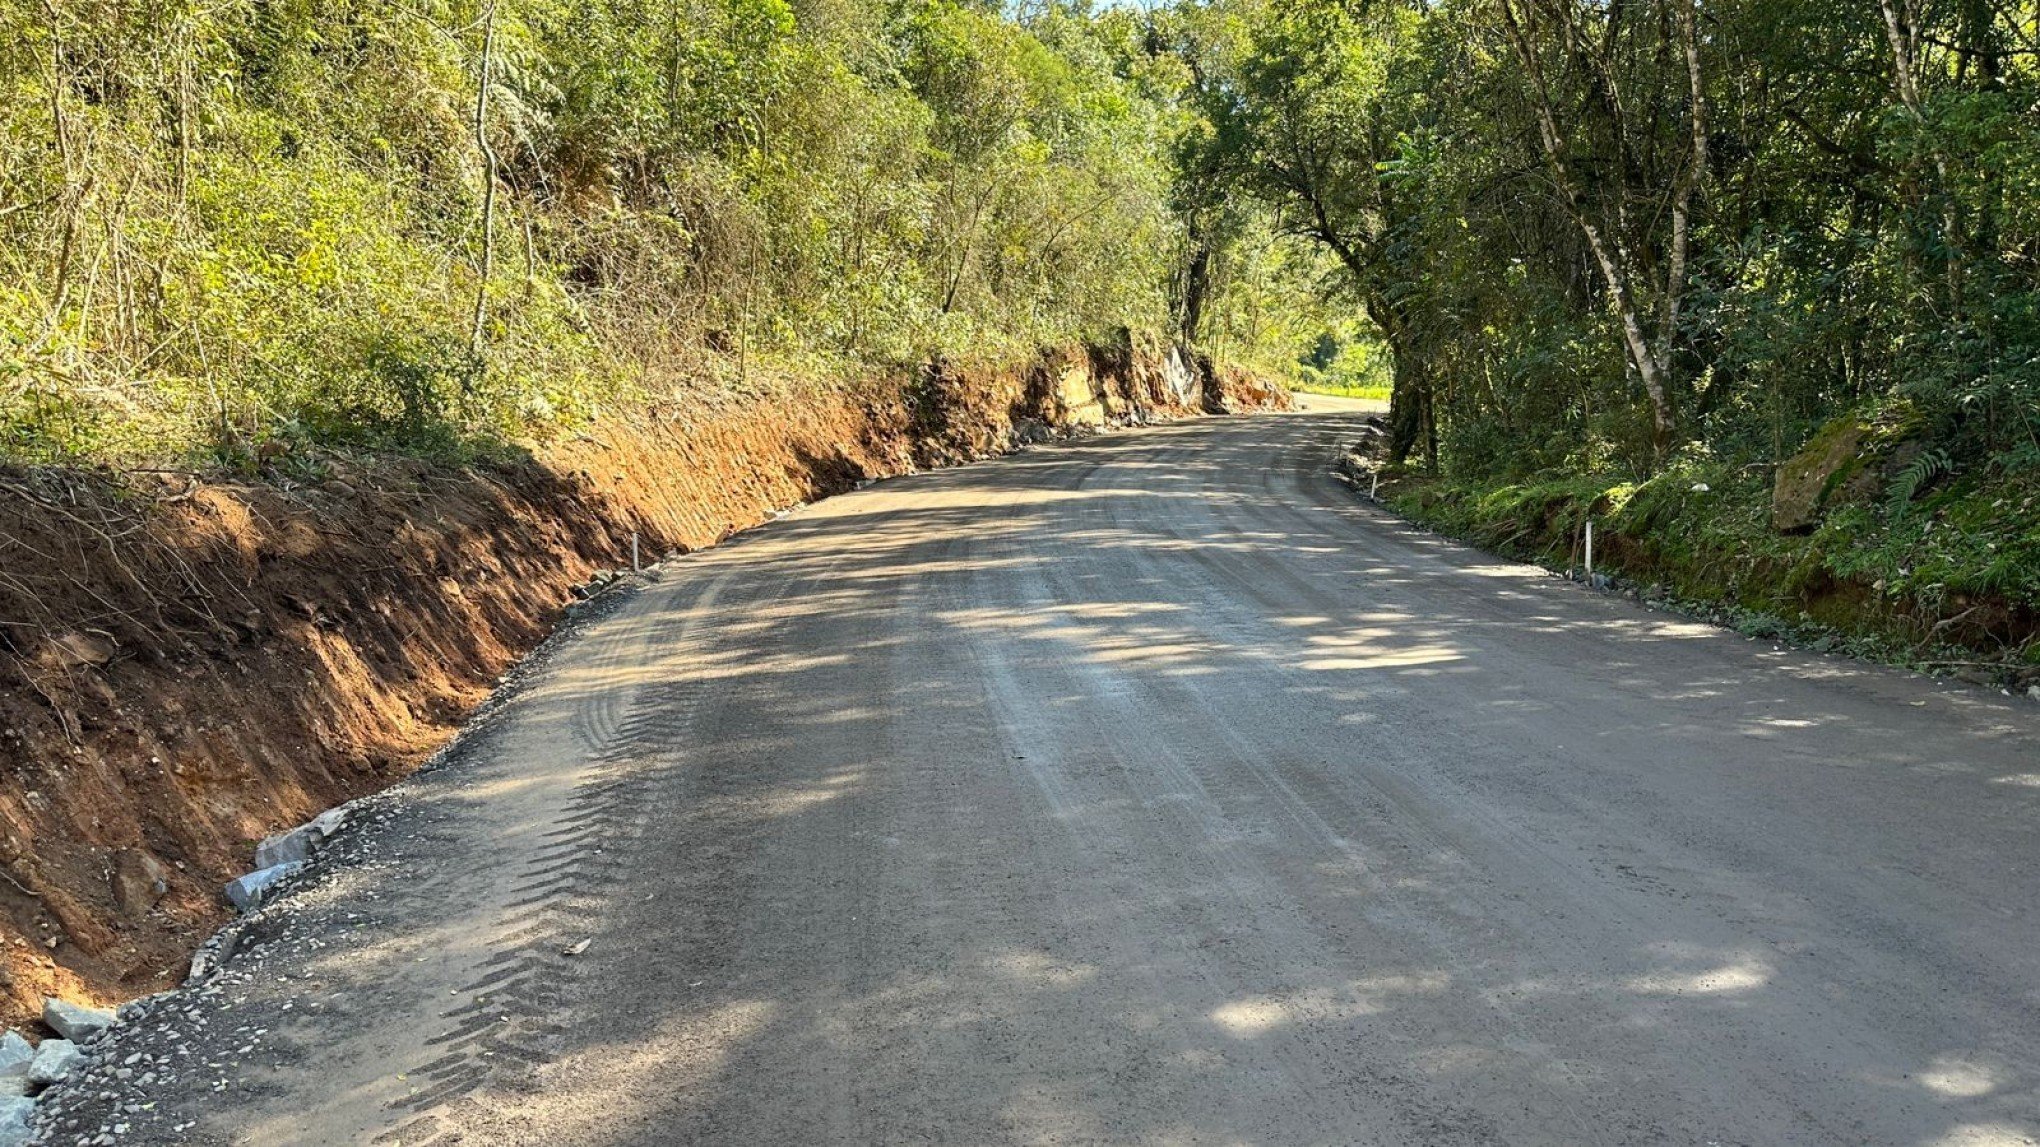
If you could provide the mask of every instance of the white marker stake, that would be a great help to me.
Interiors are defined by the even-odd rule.
[[[1588,579],[1591,583],[1593,571],[1593,521],[1589,518],[1585,524],[1585,566]]]
[[[1371,471],[1372,479],[1370,491],[1370,499],[1378,501],[1378,492],[1379,476],[1378,471]]]
[[[641,572],[639,553],[639,540],[637,532],[633,532],[631,536],[631,551],[633,572]]]

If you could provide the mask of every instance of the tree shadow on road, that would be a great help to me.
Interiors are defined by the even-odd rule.
[[[662,618],[645,664],[556,678],[551,687],[621,712],[596,756],[609,862],[560,895],[578,904],[523,941],[551,1011],[495,1045],[527,1070],[447,1060],[417,1126],[505,1140],[583,1143],[1038,1143],[2023,1142],[2040,1128],[2040,1033],[2030,1016],[2040,927],[2003,889],[2034,890],[2035,724],[2012,710],[1872,668],[1782,651],[1615,601],[1412,530],[1334,489],[1322,465],[1342,423],[1318,417],[1306,435],[1275,419],[1168,428],[915,478],[828,504],[676,565],[627,625]]]

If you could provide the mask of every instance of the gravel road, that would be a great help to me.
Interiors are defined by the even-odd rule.
[[[103,1051],[94,1078],[66,1093],[52,1141],[473,1144],[2030,1144],[2040,1141],[2040,705],[1760,643],[1578,587],[1415,531],[1359,500],[1330,474],[1357,416],[1322,403],[1312,412],[1135,430],[867,487],[668,566],[551,646],[444,760],[368,806],[296,893],[251,920],[205,988],[166,998]]]

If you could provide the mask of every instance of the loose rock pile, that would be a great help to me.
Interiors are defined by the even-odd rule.
[[[18,1032],[8,1031],[0,1036],[0,1147],[17,1147],[32,1140],[37,1098],[44,1090],[74,1074],[89,1058],[91,1045],[118,1022],[116,1012],[49,998],[43,1006],[43,1023],[57,1034],[34,1046]]]
[[[309,861],[314,851],[345,824],[348,814],[346,806],[328,810],[307,823],[265,839],[258,845],[255,855],[256,869],[228,883],[224,889],[227,899],[243,912],[257,908],[269,893],[284,880],[302,870]]]
[[[35,1045],[15,1030],[0,1034],[0,1147],[20,1147],[34,1140],[38,1110],[40,1097],[54,1085],[84,1076],[105,1036],[118,1026],[146,1016],[159,996],[127,1003],[117,1012],[52,998],[45,1001],[41,1022],[54,1034]],[[244,912],[258,908],[285,879],[305,869],[314,853],[349,821],[348,806],[329,810],[303,825],[263,840],[255,852],[256,869],[224,886],[227,899]],[[141,1053],[109,1069],[120,1082],[153,1083],[155,1066]],[[192,979],[204,979],[216,954],[211,943],[194,958]],[[96,1138],[80,1141],[112,1143],[126,1127],[116,1123],[103,1129]],[[43,1112],[47,1120],[57,1112]]]

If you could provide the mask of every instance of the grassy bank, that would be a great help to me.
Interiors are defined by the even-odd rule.
[[[1506,555],[1566,570],[1581,566],[1584,524],[1595,522],[1595,569],[1621,578],[1644,596],[1675,604],[1748,633],[2023,689],[2040,680],[2040,482],[1991,472],[1952,479],[1897,508],[1873,501],[1835,507],[1809,533],[1780,533],[1772,523],[1772,481],[1768,469],[1686,465],[1641,483],[1591,476],[1542,475],[1522,481],[1443,479],[1403,474],[1383,483],[1383,497],[1397,511],[1422,524]]]
[[[1373,401],[1386,402],[1390,400],[1392,388],[1388,383],[1348,383],[1306,379],[1293,383],[1293,389],[1299,392]]]

